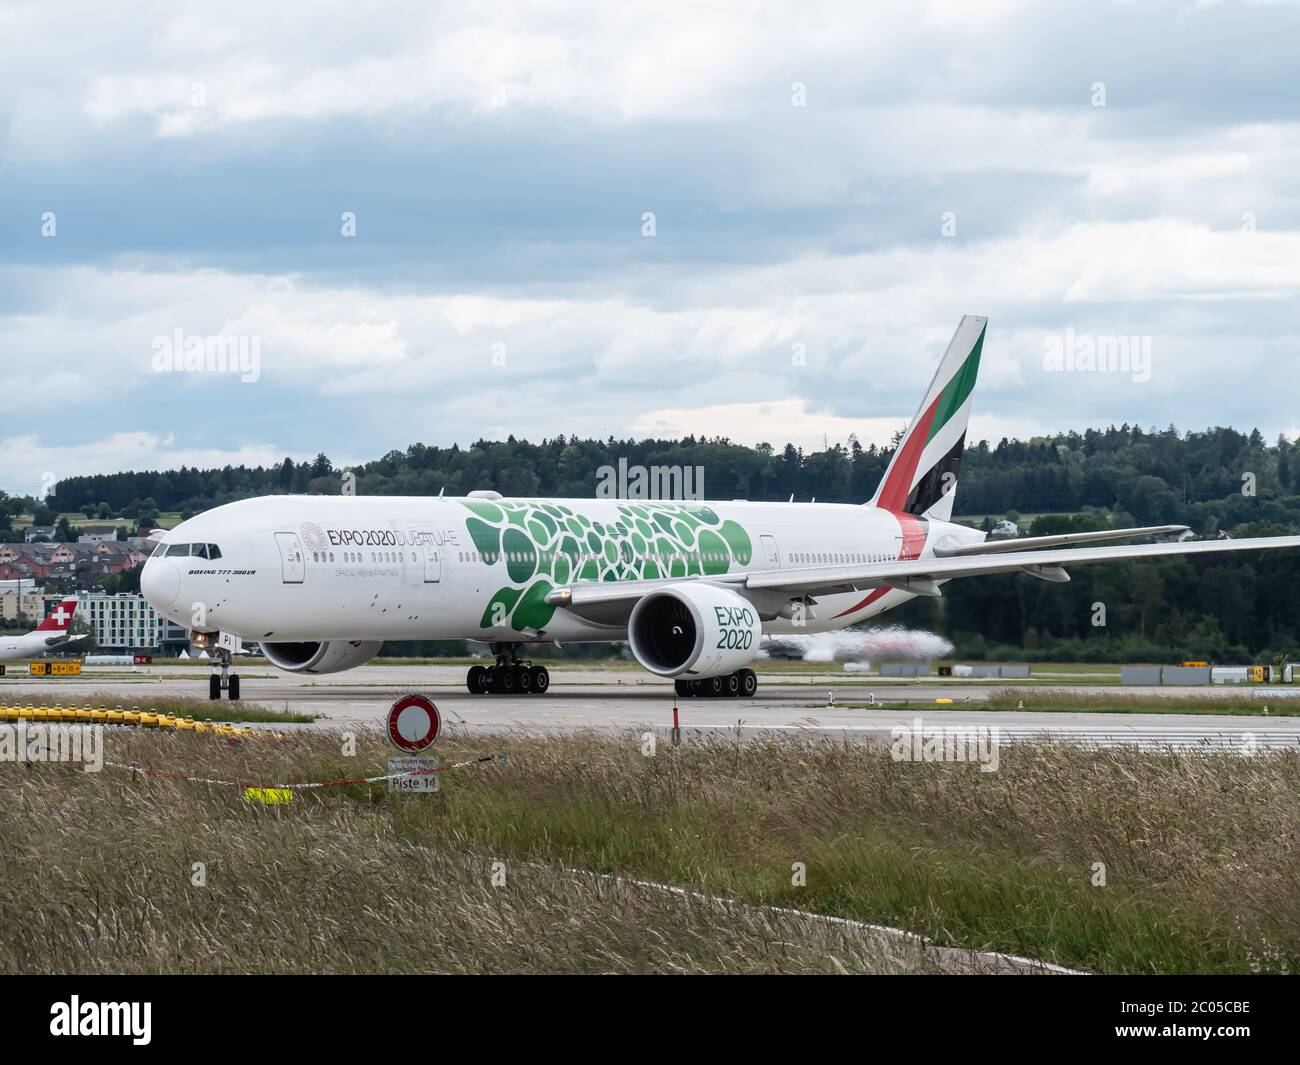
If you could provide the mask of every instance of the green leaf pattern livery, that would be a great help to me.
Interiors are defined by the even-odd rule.
[[[613,581],[724,575],[735,565],[747,565],[753,553],[750,535],[737,521],[721,519],[714,509],[704,504],[665,502],[619,502],[614,522],[600,521],[558,502],[505,500],[463,500],[472,515],[465,520],[479,562],[490,567],[502,562],[510,583],[496,591],[485,606],[479,627],[492,628],[506,618],[515,631],[544,629],[556,610],[544,600],[555,587],[579,581]]]

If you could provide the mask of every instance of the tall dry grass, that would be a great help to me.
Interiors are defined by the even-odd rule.
[[[975,766],[896,763],[881,747],[789,738],[756,743],[721,736],[642,756],[640,736],[453,737],[442,745],[443,760],[504,748],[510,761],[448,772],[439,796],[390,796],[382,784],[304,793],[287,806],[250,805],[236,790],[106,770],[0,764],[5,811],[0,817],[0,967],[7,971],[902,972],[951,968],[944,955],[849,927],[783,915],[759,906],[781,906],[905,926],[951,947],[1008,951],[1104,972],[1294,971],[1300,958],[1299,763],[1294,756],[1159,756],[1132,751],[1018,747],[1003,753],[1000,771],[981,774]],[[314,732],[229,747],[204,736],[122,734],[109,738],[112,760],[259,784],[382,773],[387,752],[378,736],[363,736],[356,757],[343,757],[337,736]],[[735,907],[570,873],[566,868],[673,883],[747,904]],[[807,886],[791,884],[794,862],[806,866]],[[195,862],[206,867],[206,887],[192,884]],[[1106,887],[1093,886],[1096,862],[1105,864]],[[504,863],[505,885],[491,883],[497,861]]]

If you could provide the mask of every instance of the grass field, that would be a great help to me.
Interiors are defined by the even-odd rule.
[[[803,920],[755,907],[773,905],[906,927],[950,946],[1006,951],[1102,972],[1287,972],[1300,965],[1300,849],[1296,845],[1300,761],[1289,755],[1184,757],[1053,748],[1003,750],[996,774],[968,765],[894,763],[884,747],[795,740],[766,744],[721,740],[643,755],[639,737],[570,736],[445,739],[443,760],[507,749],[510,761],[448,771],[438,796],[390,796],[381,783],[307,792],[283,807],[246,804],[235,790],[116,772],[0,764],[11,815],[0,821],[1,970],[18,971],[842,972],[932,970],[933,958],[850,927]],[[201,736],[122,733],[110,739],[110,760],[250,782],[323,780],[382,772],[388,750],[364,735],[355,758],[340,755],[338,736],[316,733],[226,747]],[[734,908],[582,876],[569,869],[675,884],[747,904]],[[790,882],[796,861],[807,866],[806,887]],[[193,884],[195,862],[204,863],[206,885]],[[1093,886],[1097,863],[1105,863],[1106,886]]]
[[[137,524],[136,519],[118,517],[106,518],[93,518],[87,517],[79,511],[59,512],[55,522],[66,517],[72,529],[80,529],[88,525],[126,527],[133,530]],[[180,523],[181,517],[179,512],[161,512],[158,517],[156,525],[165,529],[169,529]],[[16,528],[24,528],[33,523],[33,514],[24,514],[13,517],[13,523]]]
[[[1300,716],[1300,699],[1269,705],[1269,713],[1264,715],[1261,703],[1250,707],[1231,704],[1221,706],[1217,701],[1207,700],[1164,700],[1146,705],[1130,705],[1118,702],[1111,704],[1063,700],[1044,706],[1027,699],[1022,709],[1013,700],[1010,706],[1001,706],[994,709],[1025,712],[1115,714],[1257,717],[1266,720],[1270,717],[1287,717]],[[860,702],[837,702],[836,707],[853,710],[880,709],[934,713],[988,709],[989,703],[964,703],[958,700],[950,704],[916,701],[864,703]],[[809,703],[810,708],[826,710],[824,703]]]
[[[1009,688],[996,690],[977,705],[979,709],[1037,712],[1257,716],[1300,716],[1300,689],[1293,695],[1238,694],[1186,695],[1175,690],[1169,695],[1114,694],[1099,692],[1030,691]],[[933,711],[972,709],[972,704],[964,704],[957,695],[952,705],[937,705],[933,702],[896,702],[874,704],[891,710],[906,709]],[[870,709],[872,704],[850,702],[839,705],[853,709]]]
[[[1025,710],[1124,713],[1152,713],[1262,715],[1266,706],[1274,716],[1293,716],[1300,713],[1300,690],[1295,695],[1271,696],[1260,693],[1231,693],[1187,696],[1158,694],[1144,695],[1079,692],[1027,692],[1020,690],[1005,689],[992,692],[985,704],[986,708],[1016,710],[1022,702]]]

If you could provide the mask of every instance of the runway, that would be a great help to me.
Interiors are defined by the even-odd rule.
[[[1092,746],[1135,745],[1140,748],[1219,749],[1244,753],[1279,748],[1300,750],[1300,717],[1161,713],[1133,714],[1049,712],[1033,710],[1033,693],[1071,691],[1141,694],[1204,700],[1229,692],[1063,685],[1025,688],[1025,711],[999,711],[979,707],[1000,684],[895,682],[835,673],[814,675],[761,674],[759,693],[752,699],[678,699],[683,732],[732,732],[748,737],[771,733],[799,733],[888,742],[896,728],[911,728],[919,717],[925,727],[964,726],[997,731],[1000,743],[1056,741]],[[471,696],[464,688],[464,666],[369,665],[324,677],[287,674],[262,665],[241,670],[244,701],[319,716],[315,727],[378,726],[395,697],[412,691],[433,697],[449,726],[487,733],[514,730],[544,733],[583,730],[614,732],[651,729],[664,733],[673,725],[673,685],[639,671],[554,669],[551,691],[545,696]],[[147,708],[152,700],[206,697],[208,669],[197,666],[87,667],[81,678],[37,679],[22,677],[0,678],[0,702],[28,704],[89,702]],[[1300,692],[1254,689],[1262,701],[1297,697]],[[898,703],[931,703],[939,697],[954,699],[952,707],[909,708]]]

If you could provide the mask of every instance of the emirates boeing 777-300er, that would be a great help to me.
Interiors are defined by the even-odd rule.
[[[78,598],[69,596],[63,599],[38,626],[35,630],[19,636],[0,636],[0,661],[31,658],[69,642],[69,627],[78,606]]]
[[[627,641],[640,665],[655,675],[675,679],[679,695],[752,696],[758,683],[750,664],[765,633],[816,633],[851,626],[919,596],[939,596],[946,581],[995,573],[1024,573],[1050,582],[1069,581],[1067,566],[1168,556],[1298,547],[1300,536],[1078,547],[1080,543],[1185,532],[1183,525],[998,540],[950,520],[988,319],[966,315],[871,501],[861,504],[504,498],[487,490],[463,498],[270,496],[233,502],[187,520],[165,534],[142,572],[141,591],[157,611],[192,629],[221,665],[210,694],[238,693],[238,677],[227,676],[231,648],[255,640],[273,665],[295,673],[332,673],[364,664],[386,640],[473,639],[491,644],[496,664],[470,668],[466,682],[474,693],[542,693],[550,686],[547,670],[520,660],[520,648],[542,642]]]

